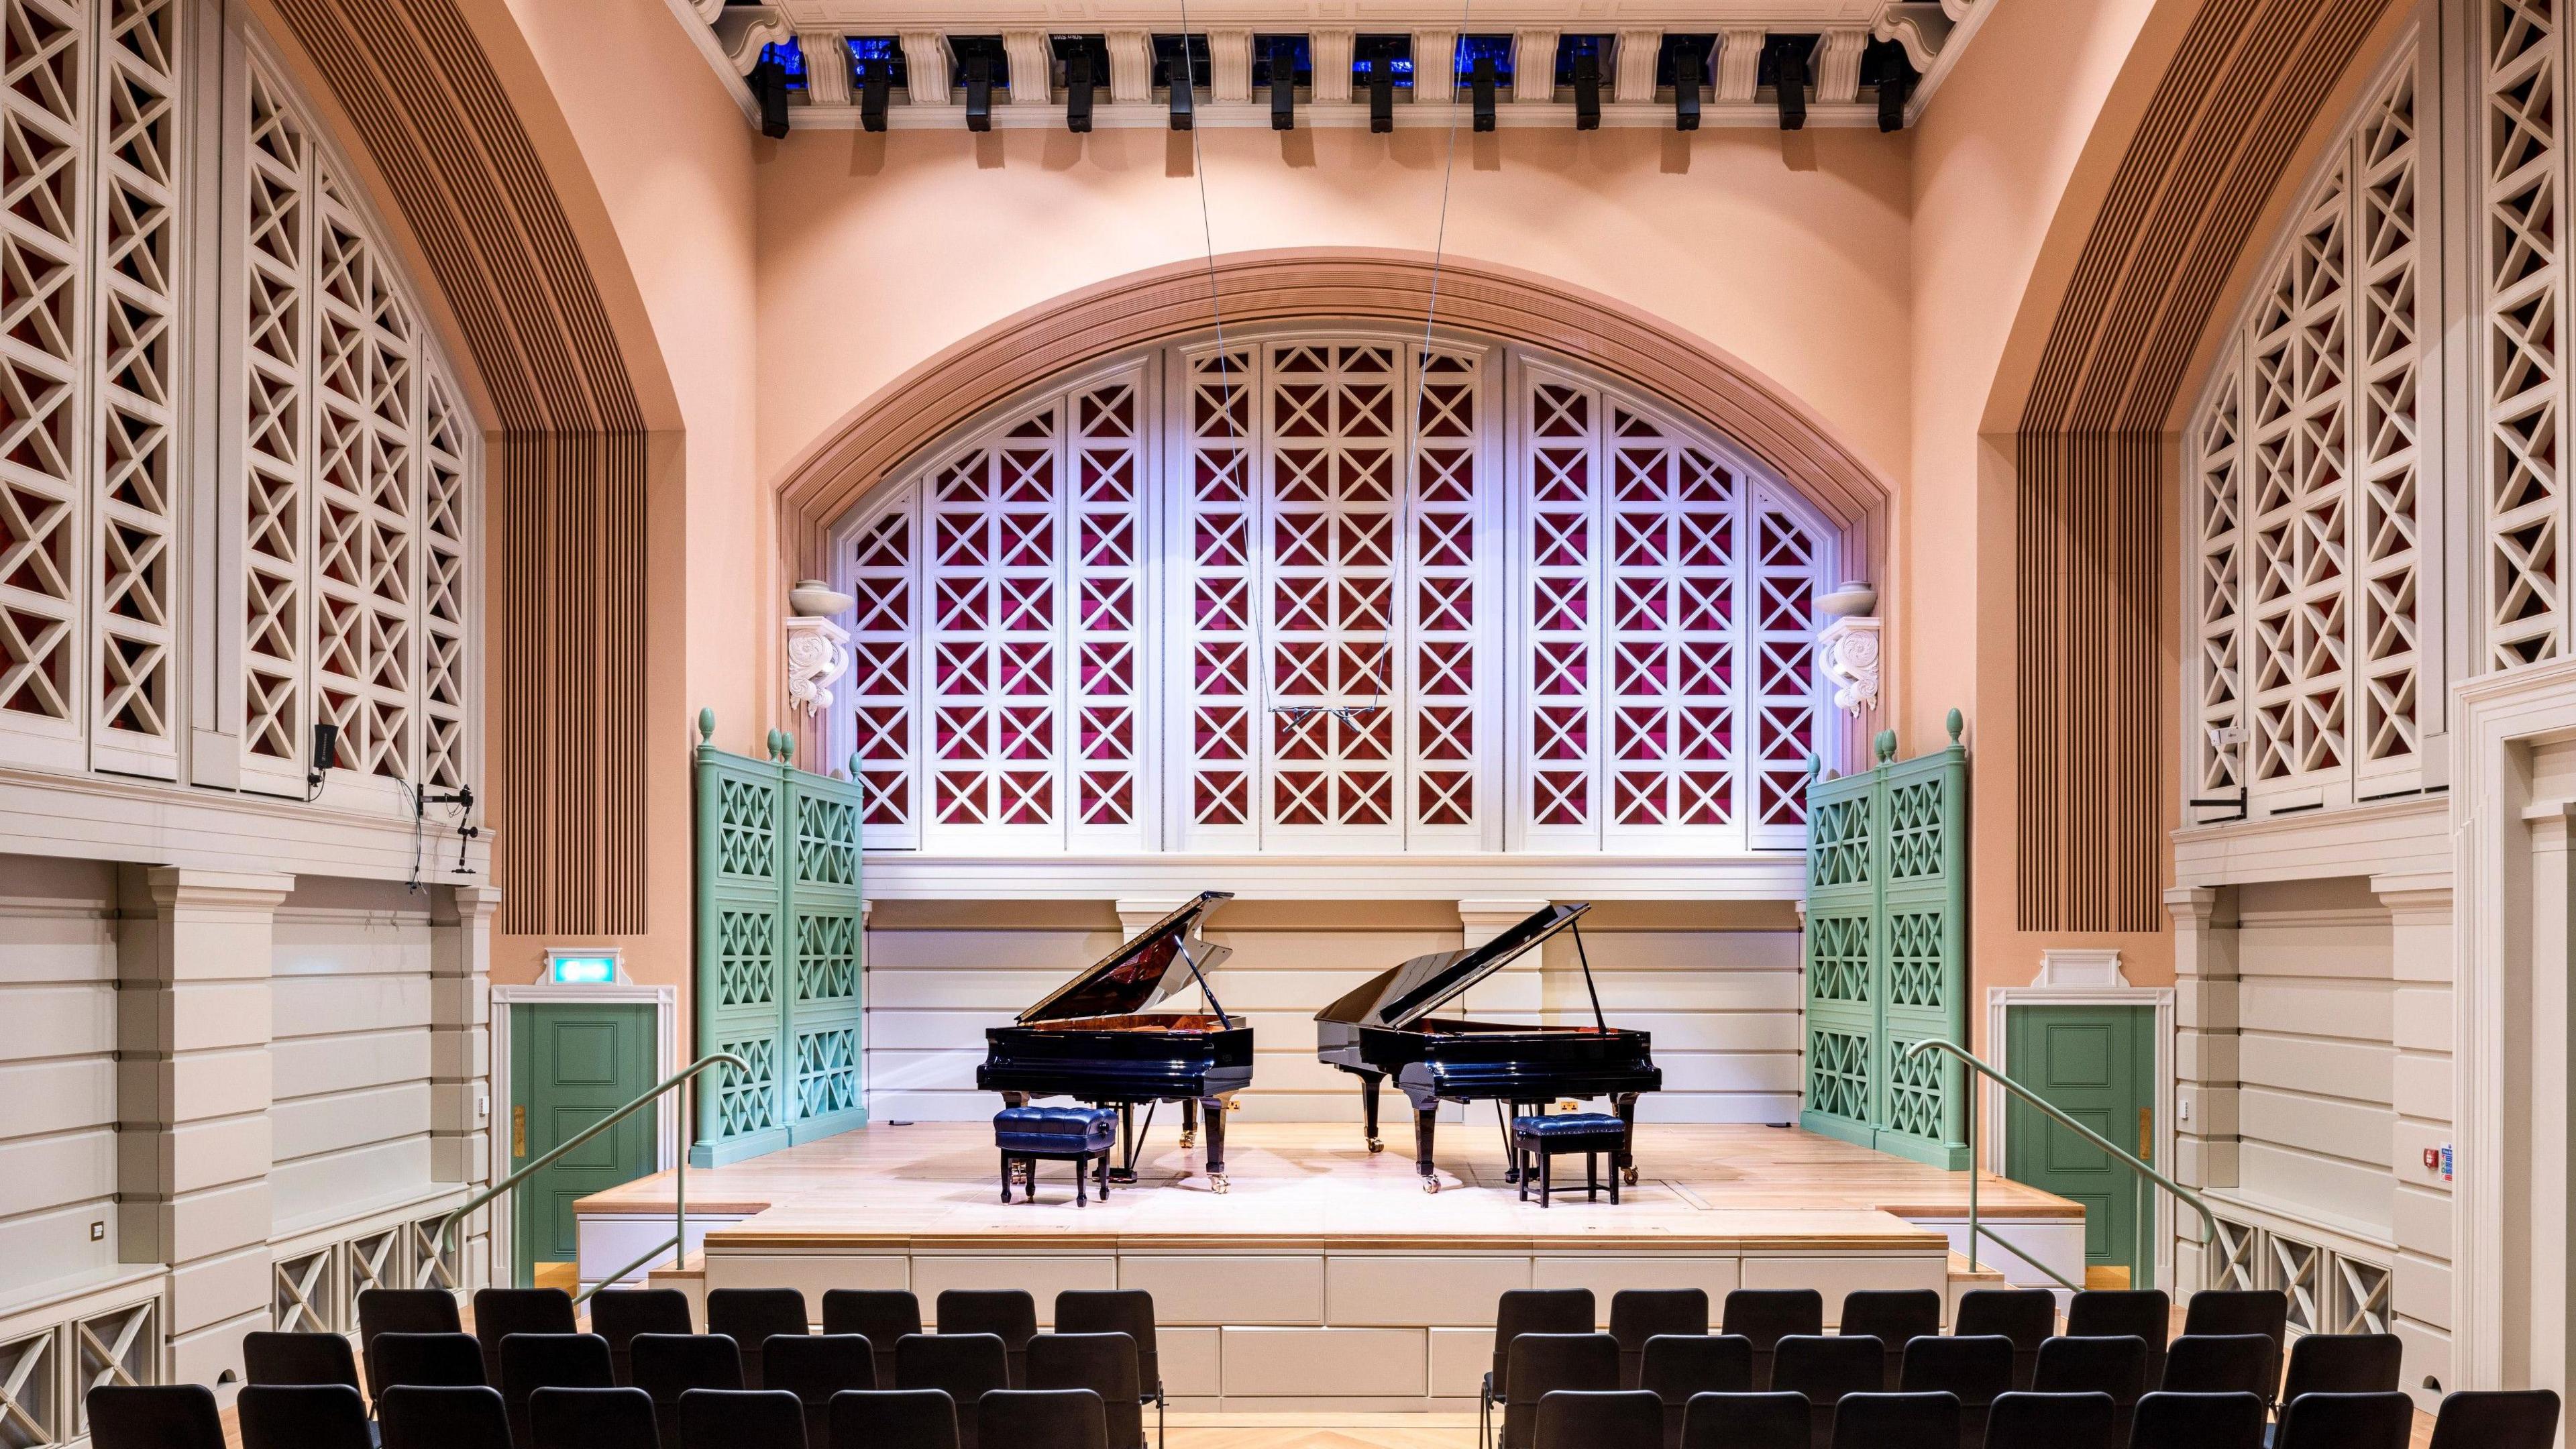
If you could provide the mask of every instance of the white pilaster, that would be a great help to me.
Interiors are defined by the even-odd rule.
[[[1656,99],[1656,69],[1663,32],[1657,29],[1627,29],[1617,32],[1614,72],[1613,100],[1623,103],[1650,103]]]
[[[845,106],[853,103],[850,56],[844,36],[836,32],[800,32],[798,39],[805,58],[809,102],[816,106]]]
[[[1451,102],[1456,97],[1456,31],[1443,29],[1412,31],[1411,43],[1414,66],[1414,98],[1417,103],[1438,104]]]
[[[1852,103],[1858,99],[1860,65],[1869,37],[1864,29],[1832,29],[1824,32],[1813,52],[1816,98],[1819,103]]]
[[[2185,1186],[2228,1187],[2236,1184],[2238,1144],[2238,980],[2239,940],[2231,892],[2201,888],[2174,888],[2164,892],[2164,902],[2175,929],[2176,973],[2176,1108],[2174,1174]],[[2187,1288],[2207,1286],[2198,1223],[2175,1214],[2177,1282]]]
[[[908,96],[913,105],[946,105],[952,102],[951,57],[944,36],[938,31],[905,31],[898,36],[906,63]]]
[[[1183,905],[1190,896],[1165,896],[1121,898],[1114,902],[1123,931],[1131,937]]]
[[[1047,105],[1054,101],[1052,90],[1054,57],[1049,32],[1042,30],[1012,30],[1004,32],[1003,38],[1010,80],[1009,101],[1015,105]]]
[[[1211,29],[1207,34],[1211,72],[1211,99],[1220,103],[1248,103],[1252,98],[1253,33],[1248,29]]]
[[[1560,33],[1552,29],[1522,29],[1514,32],[1513,101],[1517,103],[1546,103],[1553,100],[1556,53]]]
[[[1550,905],[1549,900],[1539,898],[1523,899],[1463,899],[1457,902],[1462,928],[1462,947],[1469,949],[1486,944],[1512,925]]]
[[[1311,100],[1317,104],[1345,104],[1353,99],[1353,67],[1356,31],[1346,29],[1314,29],[1309,32],[1311,83]]]
[[[1114,104],[1140,104],[1152,101],[1153,48],[1151,31],[1141,30],[1114,30],[1106,33],[1105,39],[1110,63],[1108,83],[1110,101]],[[1179,80],[1184,86],[1188,83],[1185,64]]]
[[[1759,27],[1736,27],[1721,29],[1717,65],[1717,101],[1739,103],[1753,101],[1757,91],[1760,58],[1768,33]]]
[[[2398,1249],[2391,1286],[2392,1329],[2405,1344],[2401,1381],[2429,1412],[2439,1397],[2420,1388],[2427,1377],[2450,1384],[2454,1244],[2453,1183],[2440,1166],[2440,1153],[2454,1142],[2455,1107],[2453,890],[2448,873],[2372,877],[2371,889],[2389,910],[2395,996],[2394,1033],[2398,1053],[2394,1072],[2391,1169],[2395,1182],[2391,1236]]]

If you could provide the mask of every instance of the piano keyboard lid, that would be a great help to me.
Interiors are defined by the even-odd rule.
[[[1551,905],[1519,921],[1482,946],[1415,957],[1367,982],[1316,1014],[1315,1020],[1400,1029],[1423,1017],[1573,924],[1592,907],[1590,902]]]
[[[1204,891],[1135,935],[1016,1018],[1017,1023],[1137,1014],[1164,998],[1168,991],[1167,977],[1210,910],[1233,897],[1232,892]],[[1232,953],[1229,948],[1198,941],[1189,953],[1198,972],[1208,971]],[[1209,1008],[1222,1015],[1211,994]]]

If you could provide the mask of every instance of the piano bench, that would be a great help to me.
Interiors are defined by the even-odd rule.
[[[1117,1137],[1118,1115],[1113,1109],[1078,1107],[1021,1107],[1004,1109],[994,1117],[996,1145],[1001,1159],[1001,1199],[1010,1202],[1014,1163],[1026,1170],[1029,1201],[1035,1202],[1036,1163],[1041,1160],[1073,1161],[1076,1165],[1076,1203],[1087,1203],[1087,1185],[1096,1159],[1100,1196],[1108,1196],[1108,1169]]]
[[[1619,1155],[1628,1145],[1628,1125],[1617,1115],[1601,1113],[1569,1113],[1556,1115],[1518,1116],[1512,1120],[1513,1151],[1521,1201],[1527,1201],[1535,1178],[1539,1204],[1545,1210],[1554,1191],[1577,1191],[1571,1184],[1561,1190],[1553,1185],[1551,1162],[1555,1155],[1580,1153],[1586,1156],[1586,1183],[1580,1190],[1595,1201],[1602,1187],[1599,1170],[1600,1154],[1612,1154],[1612,1167],[1608,1183],[1611,1204],[1619,1203],[1620,1178]]]

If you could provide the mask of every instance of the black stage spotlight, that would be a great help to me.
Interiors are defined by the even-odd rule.
[[[1761,63],[1761,81],[1774,85],[1780,129],[1792,131],[1804,129],[1807,113],[1807,88],[1809,81],[1809,58],[1816,42],[1813,35],[1772,35],[1767,40]]]
[[[993,86],[988,58],[977,54],[967,60],[965,68],[966,92],[965,113],[968,130],[979,133],[991,131],[992,96]]]
[[[1067,123],[1069,131],[1078,134],[1091,132],[1093,126],[1094,86],[1091,55],[1085,50],[1077,50],[1067,58]]]
[[[1176,132],[1191,131],[1194,127],[1194,88],[1185,81],[1171,88],[1169,99],[1169,129]]]
[[[1598,130],[1600,125],[1600,77],[1598,51],[1588,49],[1577,52],[1573,59],[1573,82],[1575,98],[1576,128],[1581,131]]]
[[[887,131],[891,89],[906,82],[903,57],[899,41],[891,37],[849,37],[844,42],[859,103],[863,130],[878,133]]]
[[[1370,132],[1382,134],[1393,131],[1393,60],[1381,58],[1370,63],[1369,90]]]
[[[1210,67],[1204,37],[1157,33],[1152,39],[1154,62],[1153,83],[1167,88],[1171,131],[1190,131],[1194,127],[1195,88]]]
[[[1471,86],[1474,131],[1481,133],[1494,131],[1497,123],[1496,97],[1497,81],[1495,61],[1491,56],[1478,56],[1473,63]]]
[[[1901,44],[1891,41],[1875,41],[1863,53],[1859,84],[1876,87],[1878,125],[1881,132],[1895,132],[1905,128],[1905,111],[1919,78]]]
[[[1674,95],[1675,129],[1682,132],[1696,131],[1701,125],[1701,83],[1708,61],[1707,42],[1696,36],[1670,36],[1665,43]]]
[[[1294,36],[1273,36],[1268,45],[1271,128],[1275,131],[1289,131],[1294,129],[1295,80],[1297,42]]]
[[[861,65],[860,83],[861,120],[865,131],[882,133],[887,130],[891,80],[887,68],[881,65]]]
[[[786,67],[774,55],[774,45],[753,68],[747,79],[758,104],[762,135],[779,140],[789,134],[787,83]]]

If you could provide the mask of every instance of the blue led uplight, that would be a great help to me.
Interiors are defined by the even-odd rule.
[[[1472,79],[1476,63],[1480,59],[1491,60],[1496,80],[1509,80],[1513,71],[1513,39],[1509,35],[1475,36],[1460,36],[1455,49],[1455,67],[1457,79],[1464,81]]]
[[[804,89],[807,83],[805,60],[798,42],[792,39],[764,45],[761,61],[778,65],[785,78],[786,86],[791,91]]]

